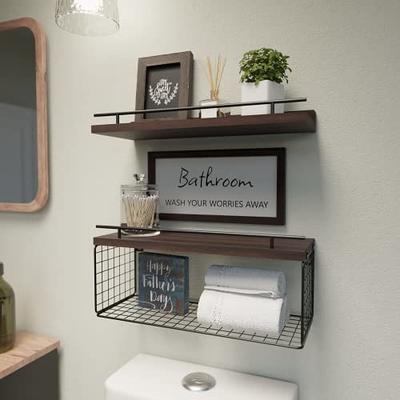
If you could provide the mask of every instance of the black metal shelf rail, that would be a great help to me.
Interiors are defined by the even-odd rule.
[[[217,328],[211,325],[202,325],[197,322],[197,301],[190,302],[189,312],[184,316],[170,314],[157,310],[140,307],[137,295],[137,274],[136,262],[138,250],[124,247],[97,245],[94,249],[94,276],[95,310],[98,317],[172,329],[246,341],[295,349],[303,348],[313,319],[314,303],[314,250],[313,248],[301,263],[302,272],[301,293],[301,315],[291,314],[280,336],[276,337],[258,334],[244,330],[240,331],[231,329]]]
[[[243,102],[228,103],[224,103],[216,105],[212,105],[176,107],[153,109],[146,109],[129,111],[119,112],[115,112],[95,113],[93,116],[97,118],[102,117],[116,117],[116,124],[120,123],[120,116],[143,114],[184,111],[193,111],[206,109],[225,108],[243,107],[259,105],[271,105],[270,113],[275,115],[275,105],[280,104],[296,103],[301,102],[306,102],[308,98],[302,97],[298,98],[267,101]]]
[[[152,228],[147,228],[127,227],[123,225],[107,225],[99,224],[95,228],[101,229],[116,230],[118,239],[120,239],[125,235],[122,233],[126,232],[129,234],[140,234],[156,232],[163,232],[194,233],[207,233],[231,236],[248,236],[265,237],[270,240],[270,248],[274,248],[274,240],[279,238],[292,239],[306,239],[306,236],[296,235],[275,234],[261,231],[226,231],[210,229],[182,228],[163,226],[159,226]]]

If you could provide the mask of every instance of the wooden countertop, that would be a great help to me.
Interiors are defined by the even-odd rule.
[[[59,340],[52,338],[27,332],[17,332],[16,342],[14,348],[4,353],[0,354],[0,379],[2,379],[23,367],[33,362],[51,352],[59,347]]]

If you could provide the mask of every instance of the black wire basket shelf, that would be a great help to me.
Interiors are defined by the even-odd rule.
[[[197,322],[197,303],[191,302],[189,308],[189,312],[184,316],[165,313],[158,310],[141,307],[137,295],[126,300],[98,313],[99,317],[140,324],[171,329],[220,337],[241,340],[256,343],[267,344],[296,349],[302,348],[301,339],[301,316],[291,314],[281,334],[277,337],[266,335],[262,335],[252,332],[244,330],[240,331],[231,329],[226,329],[209,325],[202,325]]]
[[[314,246],[310,247],[301,263],[301,313],[290,315],[280,335],[276,337],[257,333],[245,330],[237,330],[199,324],[197,320],[197,301],[191,301],[188,313],[183,316],[168,313],[155,309],[144,307],[140,304],[137,291],[136,264],[137,254],[142,248],[136,249],[137,239],[131,242],[116,235],[112,240],[107,236],[95,238],[94,258],[95,278],[95,309],[98,317],[164,328],[245,341],[254,343],[265,344],[295,349],[303,348],[313,319],[314,265]],[[148,238],[153,247],[155,238]],[[110,240],[113,245],[103,244]]]

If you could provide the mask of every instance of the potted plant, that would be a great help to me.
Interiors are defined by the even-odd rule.
[[[284,99],[284,87],[282,82],[288,82],[288,78],[287,73],[292,71],[287,62],[289,57],[274,49],[266,48],[261,48],[246,52],[243,56],[240,62],[241,98],[242,102],[265,101]],[[271,105],[260,105],[258,106],[248,106],[242,107],[241,115],[270,114]],[[275,107],[275,113],[284,113],[284,104],[277,104]]]

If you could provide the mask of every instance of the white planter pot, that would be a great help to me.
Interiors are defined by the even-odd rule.
[[[268,80],[263,80],[257,85],[254,83],[241,83],[241,101],[246,102],[265,101],[280,100],[284,99],[284,85]],[[256,106],[247,106],[241,107],[241,115],[271,114],[271,105],[258,105]],[[284,113],[284,104],[276,104],[274,112],[277,113]]]

